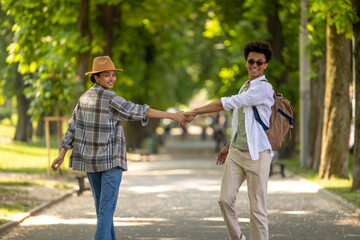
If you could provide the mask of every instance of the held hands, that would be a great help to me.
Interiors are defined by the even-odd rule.
[[[181,123],[185,121],[185,116],[182,114],[185,112],[181,111],[177,111],[179,112],[173,113],[173,120],[176,121],[181,125],[183,124]]]
[[[179,111],[175,113],[174,112],[173,120],[177,121],[179,124],[183,126],[191,122],[195,117],[196,116],[195,113],[191,112],[192,111],[188,112]]]
[[[184,112],[183,114],[185,118],[185,119],[181,124],[181,125],[185,125],[191,122],[196,116],[196,114],[194,112],[190,111],[188,112]]]

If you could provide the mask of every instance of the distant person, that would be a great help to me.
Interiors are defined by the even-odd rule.
[[[182,135],[181,136],[182,140],[185,140],[188,135],[188,131],[186,126],[184,125],[181,126],[182,130]]]
[[[224,147],[225,144],[223,145],[222,146],[223,140],[225,137],[223,130],[220,126],[217,126],[215,127],[214,136],[216,144],[215,148],[215,152],[219,152],[221,147]]]
[[[164,130],[165,137],[166,139],[170,139],[171,137],[171,132],[170,134],[171,127],[170,129],[170,124],[166,125],[166,126]]]
[[[214,128],[214,139],[216,143],[215,152],[219,152],[220,150],[220,148],[222,148],[226,145],[225,132],[224,134],[225,128],[224,130],[224,125],[226,118],[218,112],[214,120],[215,125]]]
[[[255,120],[252,108],[252,105],[256,107],[263,122],[268,126],[271,113],[271,108],[274,103],[274,92],[271,85],[266,80],[264,73],[272,57],[272,51],[269,44],[261,42],[251,42],[244,47],[245,65],[248,72],[248,79],[241,88],[238,95],[234,95],[230,97],[225,97],[204,106],[195,109],[185,114],[188,120],[182,124],[184,124],[191,121],[196,115],[233,109],[232,132],[232,136],[225,147],[219,153],[216,164],[225,165],[224,169],[219,203],[231,240],[245,240],[245,237],[240,228],[235,207],[236,198],[240,187],[245,180],[247,180],[247,187],[250,206],[250,240],[265,240],[269,239],[268,232],[267,201],[267,190],[271,159],[273,155],[272,149],[267,136],[261,125]]]
[[[124,71],[121,69],[116,69],[110,57],[106,56],[100,56],[93,59],[93,67],[91,72],[87,72],[85,75],[91,75],[91,81],[95,84],[81,96],[73,113],[66,132],[61,143],[61,154],[52,162],[52,168],[55,172],[63,162],[67,150],[73,149],[70,159],[70,167],[76,171],[86,172],[90,183],[95,203],[97,218],[97,224],[94,240],[116,240],[113,221],[113,217],[118,197],[119,188],[122,176],[122,172],[127,170],[126,145],[123,127],[123,122],[128,121],[141,121],[143,126],[147,125],[148,118],[168,118],[180,122],[184,120],[182,112],[172,113],[155,110],[146,105],[138,105],[117,96],[115,92],[108,90],[113,88],[116,80],[116,71]]]

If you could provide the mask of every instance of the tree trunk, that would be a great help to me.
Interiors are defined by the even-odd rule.
[[[269,12],[267,15],[267,27],[270,33],[271,37],[269,41],[270,44],[273,52],[273,57],[279,61],[284,66],[284,70],[281,75],[281,76],[275,79],[275,84],[277,89],[280,85],[287,83],[288,73],[287,75],[286,67],[282,53],[284,45],[284,38],[282,30],[282,24],[278,13],[279,11],[279,1],[277,0],[272,0],[273,7],[273,11]]]
[[[342,178],[348,178],[348,157],[349,153],[348,146],[350,119],[350,112],[349,89],[351,68],[350,57],[350,41],[345,38],[345,34],[338,34],[335,24],[330,27],[328,23],[327,27],[326,46],[327,50],[326,59],[327,63],[326,70],[326,88],[324,106],[325,104],[324,115],[321,158],[319,173],[320,178],[329,179],[334,176]]]
[[[85,90],[86,88],[87,90],[88,76],[83,75],[88,71],[90,58],[91,40],[91,35],[89,27],[89,0],[81,0],[79,7],[80,11],[79,10],[78,29],[80,38],[87,38],[89,47],[88,50],[82,51],[79,53],[77,66],[76,73],[77,79],[82,80],[82,84]]]
[[[30,141],[32,137],[32,127],[30,114],[29,116],[27,112],[29,107],[29,100],[25,97],[23,93],[20,93],[16,95],[17,101],[17,108],[18,118],[14,140],[23,142]]]
[[[315,147],[313,155],[313,169],[317,172],[319,169],[320,162],[321,158],[322,136],[323,129],[324,109],[324,97],[325,93],[326,71],[326,49],[324,49],[324,52],[322,57],[321,58],[318,68],[318,82],[315,88],[319,91],[316,93],[314,90],[314,94],[317,94],[319,95],[317,99],[316,106],[318,111],[318,115],[317,122],[318,122],[316,130],[316,136]]]
[[[114,29],[117,25],[118,23],[117,19],[118,19],[117,15],[118,11],[118,7],[115,5],[103,4],[98,5],[98,6],[100,10],[101,8],[101,14],[98,16],[97,21],[99,22],[103,29],[104,33],[104,38],[106,43],[105,48],[102,54],[105,55],[112,57],[112,52],[114,37]]]
[[[135,149],[136,148],[141,148],[142,144],[142,141],[144,137],[144,133],[143,128],[140,122],[136,121],[128,121],[124,123],[124,128],[126,143],[127,149],[131,151]]]
[[[41,114],[41,115],[38,120],[37,122],[36,131],[35,129],[35,134],[37,137],[41,137],[45,136],[45,124],[43,119],[44,115],[45,114]]]
[[[154,134],[156,129],[159,125],[160,123],[160,119],[149,119],[148,125],[144,127],[142,126],[140,122],[136,121],[129,121],[124,123],[124,129],[126,141],[126,145],[128,150],[133,150],[136,148],[140,148],[142,147],[142,143],[144,139],[149,137],[154,138],[155,136]]]
[[[354,139],[354,150],[353,157],[354,155],[353,170],[353,175],[352,190],[360,189],[360,66],[359,68],[360,60],[360,22],[357,22],[354,26],[354,30],[355,50],[354,48],[355,56],[355,95],[355,123],[354,130],[355,128]],[[353,0],[354,7],[357,9],[358,16],[360,16],[360,1]]]
[[[310,96],[311,100],[309,120],[308,143],[307,163],[306,168],[312,168],[317,171],[320,162],[321,150],[321,143],[323,120],[324,103],[325,83],[325,73],[326,55],[325,51],[322,57],[317,57],[312,60],[311,66],[313,66],[313,72],[317,73],[316,77],[311,78],[310,82],[311,86],[310,88],[311,92]]]

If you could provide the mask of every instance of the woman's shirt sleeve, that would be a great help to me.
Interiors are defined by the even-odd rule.
[[[76,122],[78,107],[79,103],[78,103],[75,108],[72,115],[70,122],[69,122],[67,130],[61,142],[61,147],[65,148],[66,149],[72,149],[73,147],[72,142],[73,144],[74,139]]]
[[[121,121],[141,121],[142,125],[143,126],[147,125],[148,121],[148,117],[147,117],[146,113],[149,108],[149,106],[145,104],[143,105],[136,104],[131,102],[132,101],[127,101],[123,98],[118,96],[115,96],[110,102],[110,111]]]

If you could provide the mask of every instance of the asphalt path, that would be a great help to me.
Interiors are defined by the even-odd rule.
[[[129,163],[129,170],[123,174],[117,206],[114,218],[117,239],[207,239],[214,240],[229,239],[218,205],[218,200],[223,166],[215,166],[216,156],[212,150],[212,143],[173,141],[167,145],[167,150],[161,154],[152,156],[146,161],[133,161]],[[360,239],[360,221],[353,211],[319,193],[319,189],[317,185],[287,173],[284,179],[279,175],[275,175],[270,178],[268,196],[268,206],[270,239],[277,240],[334,239]],[[86,191],[80,196],[75,195],[46,209],[36,216],[27,220],[0,239],[35,240],[43,239],[50,240],[70,239],[79,240],[92,239],[95,231],[96,219],[93,199],[90,191]],[[249,206],[245,183],[239,192],[236,207],[238,211],[239,223],[245,235],[249,240]]]

